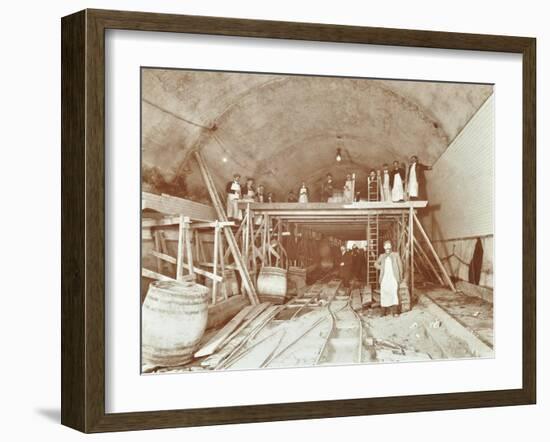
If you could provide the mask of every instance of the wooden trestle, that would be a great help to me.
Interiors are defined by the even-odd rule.
[[[245,262],[240,251],[235,237],[231,228],[227,226],[223,228],[224,234],[229,247],[228,249],[233,256],[236,268],[241,277],[243,287],[247,294],[252,305],[259,304],[254,282],[248,271],[248,267]],[[224,223],[228,222],[227,216],[221,199],[216,189],[211,175],[199,151],[195,152],[195,158],[199,166],[201,174],[209,192],[218,220]]]

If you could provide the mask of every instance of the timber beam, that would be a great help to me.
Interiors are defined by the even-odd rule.
[[[427,207],[428,201],[415,200],[404,202],[385,202],[379,201],[361,202],[357,202],[349,204],[313,202],[311,203],[260,203],[243,201],[239,202],[239,208],[244,209],[248,206],[255,212],[264,212],[304,210],[308,211],[321,210],[349,210],[353,211],[357,210],[390,209],[396,209],[407,210],[410,208],[417,209]]]

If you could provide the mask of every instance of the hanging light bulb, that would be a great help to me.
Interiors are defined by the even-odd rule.
[[[339,148],[337,148],[336,160],[337,162],[341,162],[342,158],[341,153],[341,149]]]
[[[226,163],[227,161],[227,157],[223,156],[225,157],[222,157],[222,162]]]

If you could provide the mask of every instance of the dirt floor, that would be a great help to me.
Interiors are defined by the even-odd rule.
[[[344,363],[370,363],[409,362],[450,359],[472,358],[478,356],[472,350],[471,339],[477,339],[491,348],[493,341],[493,310],[491,304],[479,298],[427,285],[417,289],[416,295],[424,297],[441,308],[426,308],[424,303],[415,304],[411,311],[395,316],[382,316],[382,309],[375,303],[370,307],[365,307],[355,315],[361,322],[362,349],[360,360],[356,359]],[[322,305],[297,309],[289,308],[284,309],[242,348],[248,350],[218,369],[236,370],[266,367],[300,367],[326,363],[340,365],[338,358],[319,358],[326,346],[325,342],[329,335],[334,337],[329,320],[311,328],[319,319],[328,314]],[[345,329],[353,324],[353,311],[350,319],[339,326],[340,338],[336,350],[347,355],[356,351],[358,339],[355,331]],[[157,372],[177,372],[210,370],[199,359],[186,366],[153,370]],[[202,341],[206,343],[217,330],[208,330]],[[449,315],[458,322],[451,326]],[[277,356],[281,349],[288,347],[281,355]],[[293,343],[298,336],[299,342]],[[463,327],[468,332],[462,333]]]
[[[371,356],[363,362],[393,362],[404,361],[409,362],[425,360],[469,358],[473,356],[470,352],[465,342],[451,334],[440,319],[418,307],[414,307],[411,311],[402,314],[397,317],[389,316],[383,316],[380,308],[369,309],[361,314],[364,328],[364,347]]]
[[[482,341],[489,346],[493,348],[493,304],[478,297],[473,296],[460,292],[454,293],[448,290],[435,288],[423,291],[425,295],[455,318],[459,322],[470,330]]]

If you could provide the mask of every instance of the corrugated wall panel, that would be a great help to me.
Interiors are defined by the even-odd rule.
[[[430,210],[425,221],[433,240],[441,240],[493,235],[493,218],[494,202],[493,198],[494,174],[494,95],[491,95],[434,165],[432,170],[426,172],[427,184],[427,192]]]

